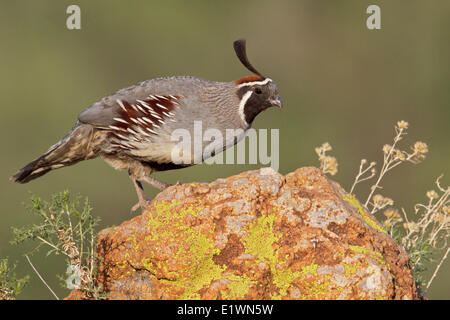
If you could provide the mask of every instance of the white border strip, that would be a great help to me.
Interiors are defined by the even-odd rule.
[[[254,92],[250,90],[251,91],[247,91],[243,96],[239,104],[239,114],[242,120],[245,124],[248,124],[245,118],[244,108],[246,103],[252,94]]]
[[[239,88],[246,86],[257,85],[264,85],[268,83],[268,82],[272,82],[272,79],[268,78],[266,78],[266,79],[262,81],[246,82],[243,83],[238,85]]]

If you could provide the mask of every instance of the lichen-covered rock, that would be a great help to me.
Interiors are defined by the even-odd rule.
[[[195,183],[172,186],[160,193],[144,213],[119,226],[104,230],[99,234],[98,251],[100,262],[100,281],[111,299],[414,299],[418,297],[406,254],[352,195],[347,194],[338,184],[330,180],[317,168],[305,167],[283,176],[269,168],[247,172],[210,183]]]

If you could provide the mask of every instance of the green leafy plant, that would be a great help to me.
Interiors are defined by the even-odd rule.
[[[69,278],[59,277],[69,289],[79,289],[86,299],[97,299],[102,298],[101,288],[97,286],[97,263],[95,250],[96,240],[95,228],[100,220],[91,215],[92,209],[87,198],[80,205],[80,198],[75,196],[72,200],[68,191],[64,191],[53,195],[50,202],[44,201],[37,197],[32,195],[29,211],[40,218],[38,223],[22,228],[12,228],[14,238],[10,243],[17,244],[27,241],[34,241],[38,243],[30,253],[36,253],[41,247],[47,247],[47,256],[52,254],[64,256],[67,262]]]
[[[22,278],[18,279],[15,272],[16,265],[9,266],[8,259],[0,259],[0,300],[15,300],[29,280],[29,275]]]

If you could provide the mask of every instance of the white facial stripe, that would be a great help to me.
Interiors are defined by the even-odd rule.
[[[268,82],[272,82],[273,81],[269,78],[266,78],[266,79],[262,81],[246,82],[243,83],[238,86],[240,88],[245,86],[258,85],[264,85],[268,83]]]
[[[250,90],[245,93],[242,98],[239,105],[239,114],[242,120],[246,125],[247,123],[247,122],[245,118],[244,107],[246,103],[252,94],[254,92]]]

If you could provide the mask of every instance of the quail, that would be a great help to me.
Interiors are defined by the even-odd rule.
[[[47,152],[18,171],[11,179],[19,183],[26,183],[55,169],[72,165],[80,161],[101,157],[114,168],[120,170],[127,170],[136,190],[139,201],[132,209],[143,208],[148,204],[141,182],[147,183],[161,190],[170,186],[149,176],[154,172],[182,168],[205,160],[203,153],[198,160],[195,156],[190,156],[191,161],[173,161],[173,152],[178,145],[171,134],[179,128],[193,134],[195,121],[201,121],[203,130],[214,128],[225,134],[227,129],[242,130],[244,134],[236,137],[231,141],[225,139],[220,147],[222,151],[232,146],[245,136],[245,131],[249,129],[254,119],[259,113],[272,106],[281,107],[282,105],[277,86],[270,78],[264,76],[253,67],[247,57],[245,39],[238,39],[233,44],[235,53],[243,65],[254,74],[231,82],[216,82],[189,76],[178,76],[153,79],[144,81],[105,97],[80,113],[76,124],[61,140],[51,147]]]

